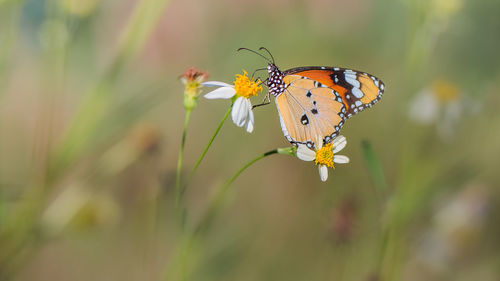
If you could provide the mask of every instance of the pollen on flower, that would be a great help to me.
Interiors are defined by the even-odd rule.
[[[434,93],[440,102],[446,103],[452,101],[457,100],[459,96],[459,90],[457,86],[456,85],[444,80],[437,80],[432,84],[432,89]]]
[[[328,167],[334,168],[334,164],[333,159],[334,154],[332,151],[332,143],[328,143],[316,151],[316,155],[315,162],[318,165],[324,165]]]
[[[252,96],[257,95],[258,92],[262,91],[262,86],[260,86],[261,81],[259,80],[255,81],[255,82],[251,80],[248,76],[248,73],[244,70],[243,75],[237,74],[234,83],[234,88],[236,92],[236,95],[246,98],[248,98]]]

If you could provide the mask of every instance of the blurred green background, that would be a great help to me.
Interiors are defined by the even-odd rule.
[[[104,0],[0,0],[0,280],[441,280],[500,280],[500,177],[498,156],[500,152],[500,55],[500,0],[316,0],[302,1]],[[349,120],[342,132],[349,142],[341,154],[349,155],[351,163],[332,169],[327,183],[320,182],[316,166],[285,155],[273,155],[254,164],[235,181],[210,227],[192,240],[188,230],[202,218],[218,187],[249,160],[266,151],[289,145],[282,134],[275,105],[255,108],[255,131],[250,135],[227,120],[182,199],[183,223],[178,222],[173,202],[176,165],[184,121],[183,86],[178,77],[192,65],[210,72],[210,79],[232,83],[235,74],[267,66],[265,61],[250,53],[236,52],[239,47],[257,48],[267,46],[281,69],[311,65],[338,66],[366,71],[385,81],[385,95],[375,107]],[[193,112],[187,134],[183,173],[185,179],[228,107],[230,102],[201,99]],[[252,101],[260,102],[263,94]]]

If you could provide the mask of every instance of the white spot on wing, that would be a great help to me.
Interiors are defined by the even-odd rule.
[[[359,106],[357,107],[362,106],[362,102],[358,100],[355,102],[355,106]]]
[[[345,80],[354,87],[358,88],[360,87],[360,83],[355,77],[357,76],[353,75],[349,75],[349,77],[346,73],[345,76]]]
[[[358,88],[353,88],[352,91],[353,95],[357,98],[362,98],[364,95],[362,91]]]

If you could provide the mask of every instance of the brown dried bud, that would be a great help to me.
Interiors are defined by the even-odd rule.
[[[181,77],[180,77],[182,82],[185,86],[184,97],[184,107],[188,110],[193,109],[197,104],[197,99],[200,91],[201,83],[205,81],[208,77],[208,73],[197,69],[193,67],[187,69]]]

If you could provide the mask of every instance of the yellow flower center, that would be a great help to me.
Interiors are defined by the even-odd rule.
[[[243,97],[248,98],[252,96],[257,95],[258,92],[262,91],[262,86],[258,85],[262,82],[259,80],[255,81],[255,82],[251,80],[248,76],[248,74],[245,70],[243,75],[238,74],[236,75],[236,79],[234,82],[234,88],[236,92],[236,95]]]
[[[332,151],[332,143],[328,143],[316,151],[316,155],[315,162],[318,166],[320,164],[329,167],[334,168],[333,156],[334,156],[333,152]]]
[[[459,90],[457,86],[447,81],[442,80],[438,80],[434,82],[432,86],[432,90],[436,96],[439,101],[445,103],[457,100],[459,97]]]

